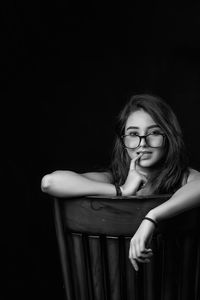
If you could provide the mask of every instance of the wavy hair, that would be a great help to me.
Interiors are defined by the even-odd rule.
[[[113,150],[111,164],[110,168],[114,181],[120,185],[124,183],[128,174],[130,162],[130,158],[125,148],[124,148],[120,137],[124,134],[126,122],[131,113],[142,109],[148,113],[156,123],[162,129],[166,136],[165,149],[165,156],[160,165],[159,176],[157,174],[152,180],[153,194],[170,193],[175,192],[182,184],[183,177],[188,171],[188,159],[181,129],[176,116],[169,105],[161,98],[157,96],[148,94],[138,94],[132,96],[120,113],[117,119],[116,128],[116,138]]]

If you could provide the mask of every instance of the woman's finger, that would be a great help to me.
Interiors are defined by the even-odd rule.
[[[131,160],[130,166],[130,170],[135,170],[136,168],[137,161],[138,161],[143,154],[144,153],[139,153],[136,157]]]
[[[132,262],[132,264],[134,259],[134,265],[137,261],[139,262],[143,262],[144,260],[141,256],[140,258],[140,253],[139,248],[137,243],[131,242],[131,244],[129,252],[129,258],[130,258]]]
[[[130,258],[130,260],[136,272],[137,270],[138,272],[139,268],[136,260],[132,258]]]
[[[141,255],[140,257],[141,254],[140,249],[138,241],[136,244],[135,242],[135,249],[136,255],[136,259],[139,259],[140,262]]]
[[[145,262],[149,262],[149,260],[153,254],[152,252],[143,252],[140,250],[140,246],[139,243],[136,243],[135,246],[135,251],[136,255],[135,259],[139,262],[143,263]]]
[[[153,252],[148,252],[150,253],[140,253],[138,257],[139,259],[143,259],[150,258],[153,256]]]
[[[145,263],[150,262],[150,259],[148,258],[140,258],[138,257],[134,260],[137,261],[139,263]]]
[[[129,252],[129,258],[131,262],[131,263],[133,266],[136,272],[137,271],[139,270],[138,264],[135,258],[135,251],[133,245],[130,245]]]
[[[132,246],[129,251],[129,258],[131,263],[136,271],[140,270],[139,269],[138,261],[140,263],[148,263],[150,262],[150,258],[148,257],[137,257],[135,253],[136,253],[135,248]]]
[[[139,249],[141,254],[148,254],[146,255],[150,254],[153,254],[152,249],[148,248],[146,248],[145,241],[142,239],[139,244]]]
[[[134,245],[133,241],[130,242],[129,253],[129,258],[136,259],[136,254]]]
[[[140,250],[138,246],[140,244],[133,243],[133,240],[130,245],[129,252],[129,258],[131,262],[131,263],[136,271],[140,270],[139,269],[139,267],[138,263],[149,263],[150,261],[151,256],[153,255],[152,251],[148,251],[151,249],[145,249],[142,253]]]

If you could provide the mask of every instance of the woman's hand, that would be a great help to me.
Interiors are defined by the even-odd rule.
[[[137,166],[140,158],[142,157],[143,153],[141,153],[131,160],[130,165],[129,172],[125,182],[121,187],[123,197],[124,196],[129,196],[133,195],[139,190],[141,186],[144,186],[147,182],[147,176],[144,174],[138,171],[137,170]]]
[[[129,258],[135,270],[138,271],[139,269],[138,263],[146,263],[150,262],[150,258],[152,257],[153,253],[151,248],[149,248],[149,245],[151,241],[153,233],[155,229],[155,225],[147,220],[143,220],[141,224],[136,232],[132,238],[130,242],[129,254]]]

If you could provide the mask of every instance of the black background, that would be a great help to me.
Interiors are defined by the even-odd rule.
[[[53,220],[52,204],[51,199],[40,191],[40,182],[43,175],[57,169],[69,169],[79,172],[105,167],[109,162],[113,142],[115,117],[131,93],[151,92],[160,95],[169,103],[176,113],[181,124],[190,155],[190,165],[200,170],[199,143],[200,60],[200,4],[171,4],[167,1],[163,3],[138,1],[130,5],[126,4],[82,3],[70,2],[58,0],[54,2],[34,1],[1,2],[1,75],[2,165],[2,193],[6,193],[2,199],[3,235],[0,248],[4,250],[6,266],[2,270],[6,280],[3,291],[5,299],[19,296],[25,299],[63,299],[62,280]]]

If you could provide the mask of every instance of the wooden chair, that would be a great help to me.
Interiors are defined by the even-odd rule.
[[[152,240],[152,246],[154,254],[149,264],[141,264],[138,273],[134,270],[128,258],[128,254],[130,239],[149,210],[167,200],[171,195],[160,195],[162,196],[104,197],[87,197],[67,199],[54,198],[55,223],[62,269],[66,300],[200,300],[200,226],[200,209],[193,209],[159,224]]]

